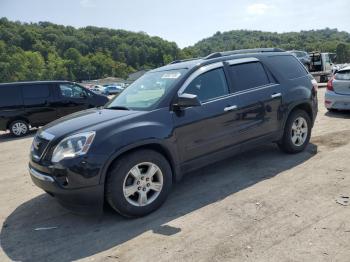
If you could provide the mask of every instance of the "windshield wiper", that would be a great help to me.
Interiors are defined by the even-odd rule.
[[[123,106],[109,106],[111,107],[106,107],[106,109],[117,110],[132,110],[130,108]]]

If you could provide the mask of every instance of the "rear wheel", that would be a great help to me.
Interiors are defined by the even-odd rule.
[[[172,172],[168,162],[160,153],[150,150],[140,150],[126,155],[118,160],[108,175],[106,186],[106,198],[111,207],[124,216],[129,217],[138,217],[146,215],[152,212],[161,206],[164,202],[170,191],[172,184]]]
[[[294,110],[290,115],[285,126],[284,132],[283,136],[281,140],[278,144],[281,150],[288,153],[298,153],[304,150],[308,144],[310,139],[311,133],[311,120],[309,116],[305,111],[301,110]]]
[[[29,127],[28,123],[22,120],[16,120],[12,122],[9,127],[11,134],[17,137],[23,136],[29,133]]]

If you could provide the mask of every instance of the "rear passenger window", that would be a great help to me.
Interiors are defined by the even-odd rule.
[[[197,95],[197,96],[201,102],[205,102],[214,98],[226,95],[229,93],[225,75],[223,69],[219,68],[202,74],[193,80],[186,88],[184,92],[185,93]]]
[[[50,96],[49,87],[48,85],[26,85],[22,87],[22,91],[23,97],[24,99],[41,98],[46,98]]]
[[[261,63],[257,62],[250,63],[240,64],[230,66],[230,74],[232,78],[234,87],[234,92],[238,92],[244,90],[269,84],[270,82],[266,73]]]
[[[306,69],[299,61],[296,57],[289,55],[281,56],[273,56],[269,57],[270,60],[273,64],[276,70],[278,71],[289,79],[293,79],[301,77],[306,76],[308,73]]]
[[[11,85],[9,86],[0,86],[0,108],[11,107],[22,105],[22,101],[19,90],[19,88],[20,87]]]

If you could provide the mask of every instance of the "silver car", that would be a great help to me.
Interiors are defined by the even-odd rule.
[[[341,69],[336,73],[332,79],[328,81],[327,86],[327,90],[325,94],[325,105],[328,110],[332,110],[336,109],[341,110],[350,110],[350,65]]]

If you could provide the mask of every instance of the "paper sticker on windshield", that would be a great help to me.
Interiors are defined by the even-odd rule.
[[[166,73],[160,78],[165,79],[176,79],[181,76],[181,73],[179,72],[175,72],[177,73]]]

